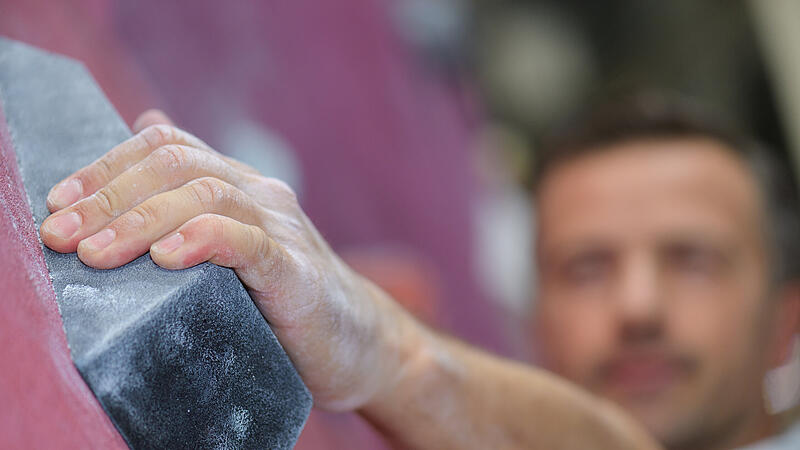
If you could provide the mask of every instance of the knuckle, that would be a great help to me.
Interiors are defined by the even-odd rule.
[[[225,183],[218,179],[211,177],[204,177],[195,180],[188,185],[189,191],[197,202],[207,209],[213,209],[221,200],[224,197],[227,186]]]
[[[107,154],[91,165],[78,172],[77,177],[81,180],[84,185],[104,185],[113,178],[114,169],[111,160],[110,162],[111,155]]]
[[[198,217],[197,221],[198,225],[203,231],[207,238],[215,242],[220,242],[224,238],[225,228],[225,224],[223,219],[220,215],[206,213]]]
[[[187,168],[194,165],[195,155],[186,147],[175,145],[165,145],[158,148],[153,154],[153,158],[157,161],[160,166],[166,167],[174,169],[181,167]]]
[[[110,186],[106,186],[93,194],[95,206],[101,213],[110,218],[118,217],[120,202],[119,197],[115,190]]]
[[[140,135],[147,145],[151,147],[160,147],[166,144],[172,143],[175,139],[175,130],[173,126],[162,124],[157,124],[155,125],[150,125],[140,132]]]
[[[267,177],[262,180],[268,191],[274,195],[292,202],[297,202],[297,196],[295,192],[288,184],[281,180],[274,178]]]
[[[128,213],[135,217],[135,221],[142,226],[146,226],[157,222],[160,216],[158,207],[149,202],[145,202],[130,210]]]
[[[271,258],[275,252],[275,243],[260,229],[254,226],[251,230],[251,236],[252,248],[254,248],[256,257]]]

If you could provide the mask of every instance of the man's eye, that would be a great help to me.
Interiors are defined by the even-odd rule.
[[[722,264],[722,259],[719,253],[709,249],[690,246],[676,246],[668,250],[668,261],[670,265],[676,269],[683,271],[697,273],[712,273],[718,270]]]
[[[585,283],[598,280],[605,276],[610,269],[610,259],[608,255],[601,252],[581,255],[571,258],[566,264],[565,269],[565,273],[568,279],[573,282]]]

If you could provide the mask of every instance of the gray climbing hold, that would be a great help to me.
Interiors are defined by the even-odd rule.
[[[84,266],[74,254],[60,254],[43,247],[74,363],[128,444],[134,448],[292,448],[312,407],[311,397],[289,359],[233,271],[206,263],[180,272],[161,269],[146,255],[118,269],[101,271]],[[37,228],[48,214],[45,199],[51,186],[131,135],[129,130],[81,64],[0,37],[0,98]]]

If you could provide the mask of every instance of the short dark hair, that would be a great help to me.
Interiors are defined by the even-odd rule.
[[[725,149],[745,163],[757,182],[764,202],[767,231],[766,239],[772,258],[772,272],[776,282],[800,279],[800,203],[797,186],[788,161],[782,161],[778,154],[752,138],[730,126],[721,118],[695,102],[679,97],[648,93],[630,96],[618,101],[597,106],[569,121],[545,139],[535,158],[532,173],[532,187],[535,196],[542,182],[555,168],[584,155],[607,151],[611,145],[634,140],[654,138],[658,139],[707,138],[722,143]]]

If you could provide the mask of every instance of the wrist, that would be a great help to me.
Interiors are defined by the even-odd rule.
[[[463,441],[457,429],[461,420],[455,418],[463,412],[465,387],[468,383],[469,372],[457,345],[452,345],[451,341],[418,324],[416,337],[406,341],[414,343],[405,352],[404,364],[391,381],[383,384],[383,388],[357,411],[378,430],[396,448],[469,448],[468,442]],[[447,436],[446,440],[441,439],[443,435]]]
[[[359,408],[358,412],[369,420],[382,428],[388,428],[399,421],[407,421],[410,416],[421,418],[434,413],[439,397],[456,388],[464,378],[465,370],[452,353],[452,348],[444,338],[415,320],[408,314],[404,312],[404,323],[398,325],[396,334],[386,334],[388,353],[395,355],[394,362],[384,365],[383,381],[370,399]]]
[[[378,329],[374,347],[376,356],[370,368],[376,382],[374,391],[359,409],[369,409],[374,406],[385,402],[400,392],[405,391],[430,364],[430,355],[436,339],[433,333],[379,288],[365,279],[366,286],[379,312],[376,322]]]

